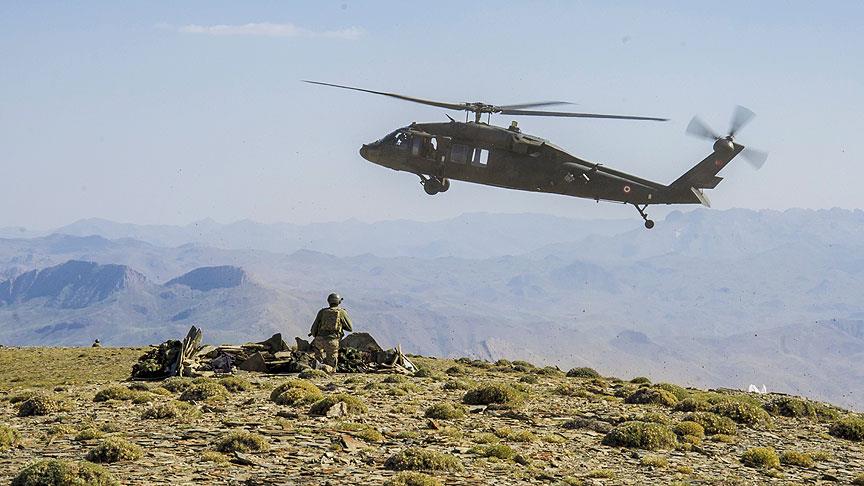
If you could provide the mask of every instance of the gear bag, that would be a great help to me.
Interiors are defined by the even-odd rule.
[[[339,321],[339,310],[336,308],[328,308],[322,310],[321,319],[318,330],[318,335],[324,336],[341,334],[342,328],[341,324]]]

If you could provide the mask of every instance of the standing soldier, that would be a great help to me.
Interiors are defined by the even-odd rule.
[[[318,313],[312,326],[310,334],[314,338],[311,344],[315,351],[316,359],[333,368],[334,373],[338,363],[339,343],[345,332],[353,332],[352,325],[347,311],[339,306],[343,300],[337,293],[331,293],[327,299],[329,307],[321,309]]]

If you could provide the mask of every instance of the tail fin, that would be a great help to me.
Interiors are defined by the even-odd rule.
[[[668,187],[672,190],[678,192],[691,192],[704,204],[702,200],[704,196],[698,189],[713,189],[724,179],[716,174],[744,149],[742,145],[722,139],[717,142],[712,153],[681,176]]]

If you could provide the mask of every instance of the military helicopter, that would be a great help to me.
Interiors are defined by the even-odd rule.
[[[452,103],[429,100],[391,93],[315,81],[303,81],[308,83],[374,94],[446,109],[466,112],[466,122],[460,122],[447,115],[449,122],[429,123],[414,123],[396,130],[377,141],[361,145],[360,155],[369,162],[398,171],[411,172],[418,176],[426,194],[433,195],[449,191],[450,179],[517,190],[548,193],[630,204],[636,208],[648,229],[655,227],[646,212],[648,206],[654,204],[701,204],[710,207],[710,203],[702,189],[714,189],[722,179],[716,174],[741,152],[758,169],[767,159],[766,153],[747,148],[733,140],[737,132],[755,116],[753,112],[739,105],[734,112],[728,134],[724,136],[718,135],[696,116],[690,123],[686,133],[713,140],[713,152],[669,185],[664,185],[573,156],[547,140],[521,132],[515,120],[508,128],[491,125],[491,114],[652,121],[668,121],[664,118],[636,116],[528,110],[532,108],[569,104],[560,100],[509,105],[492,105],[481,102]],[[483,115],[488,115],[487,122],[482,121]],[[474,121],[467,119],[472,112]]]

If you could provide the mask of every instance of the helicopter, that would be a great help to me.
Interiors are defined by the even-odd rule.
[[[745,147],[733,139],[739,130],[753,119],[756,114],[741,105],[735,108],[727,135],[719,135],[697,116],[692,119],[686,130],[688,134],[713,141],[713,152],[669,185],[658,183],[576,157],[545,139],[523,133],[515,120],[506,128],[491,124],[491,114],[647,121],[665,122],[666,118],[654,117],[531,110],[535,108],[571,104],[563,101],[550,101],[505,105],[493,105],[481,102],[452,103],[417,98],[399,94],[315,81],[303,80],[307,83],[374,94],[455,111],[466,111],[465,122],[457,121],[448,115],[449,122],[413,123],[393,131],[377,141],[363,144],[359,152],[365,160],[384,167],[417,175],[424,190],[429,196],[448,192],[451,179],[515,190],[549,193],[628,204],[635,207],[648,230],[656,226],[646,212],[649,205],[668,204],[701,204],[710,208],[710,202],[703,190],[715,188],[723,178],[716,174],[740,153],[758,170],[767,160],[767,153]]]

